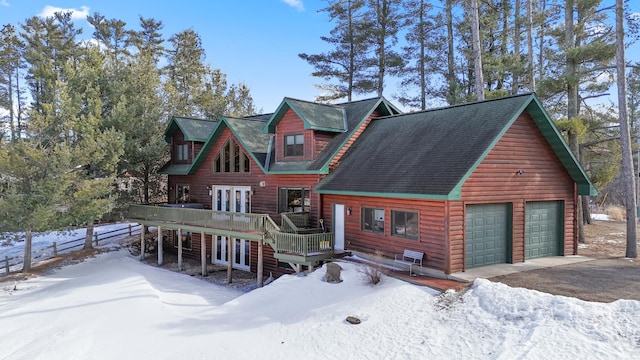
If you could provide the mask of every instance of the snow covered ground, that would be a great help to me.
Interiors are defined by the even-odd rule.
[[[34,253],[39,249],[50,247],[55,242],[60,244],[75,240],[80,240],[76,243],[82,245],[86,234],[86,228],[82,228],[69,231],[55,231],[39,233],[35,233],[32,237],[32,248]],[[139,225],[135,223],[115,223],[113,224],[102,225],[94,227],[94,235],[98,233],[99,242],[101,247],[109,247],[119,240],[128,236],[128,225],[135,226]],[[4,259],[5,256],[11,257],[24,255],[24,234],[20,233],[14,234],[0,233],[0,259]],[[62,253],[81,249],[76,247],[67,251],[59,251]],[[72,246],[74,244],[67,244],[59,248]],[[134,230],[139,234],[139,227]],[[106,237],[109,237],[109,239],[99,241]]]
[[[434,291],[387,277],[377,286],[366,285],[356,264],[341,262],[343,282],[338,284],[323,283],[324,268],[305,276],[283,276],[265,287],[244,294],[181,274],[143,264],[122,250],[103,254],[86,262],[62,268],[52,274],[16,283],[0,282],[0,359],[284,359],[288,358],[327,359],[637,359],[640,353],[640,301],[620,300],[610,304],[586,302],[479,280],[463,295],[451,292],[439,295]],[[349,315],[361,318],[362,324],[352,326],[344,320]]]

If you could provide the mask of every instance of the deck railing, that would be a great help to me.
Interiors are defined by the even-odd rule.
[[[276,245],[276,252],[281,253],[293,253],[307,256],[322,253],[332,253],[335,241],[333,233],[298,234],[279,232],[269,233],[274,238]]]
[[[281,214],[283,219],[283,226],[284,224],[284,219],[286,219],[292,224],[296,227],[301,228],[309,228],[309,212],[287,212]]]
[[[265,219],[269,215],[248,213],[226,212],[209,210],[142,205],[130,205],[128,211],[127,218],[129,219],[196,226],[206,228],[222,229],[235,231],[256,232],[263,232]]]
[[[142,205],[130,205],[129,210],[126,217],[132,221],[161,223],[187,225],[213,229],[220,229],[237,231],[265,233],[265,240],[269,241],[276,253],[284,253],[300,255],[304,257],[325,254],[333,254],[334,240],[334,234],[322,232],[318,229],[298,229],[292,220],[284,221],[282,228],[275,223],[270,216],[263,214],[224,212],[210,210]],[[308,221],[308,214],[297,217],[295,221]]]

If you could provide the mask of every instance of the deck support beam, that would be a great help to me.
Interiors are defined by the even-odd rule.
[[[257,286],[259,287],[263,287],[263,244],[264,242],[261,238],[258,242],[257,266]]]
[[[206,252],[206,246],[205,233],[201,231],[201,272],[202,276],[207,276],[207,271]]]
[[[159,225],[157,228],[157,250],[158,254],[157,255],[158,257],[157,262],[159,266],[163,265],[163,242],[162,229]]]
[[[177,231],[178,253],[178,271],[182,271],[182,251],[183,253],[182,244],[182,229],[178,229]]]
[[[141,228],[140,243],[140,259],[143,260],[145,259],[145,234],[146,226],[143,225]]]
[[[227,237],[227,262],[228,260],[227,269],[227,283],[230,284],[232,283],[232,272],[233,258],[232,254],[233,244],[233,238],[229,237]]]

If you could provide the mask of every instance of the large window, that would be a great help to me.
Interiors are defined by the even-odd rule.
[[[362,208],[362,230],[367,231],[379,233],[384,233],[384,209]]]
[[[392,225],[392,235],[405,238],[417,240],[419,232],[418,212],[413,212],[399,211],[391,210]]]
[[[214,160],[213,169],[215,173],[228,172],[250,172],[250,162],[249,158],[241,149],[239,145],[232,137],[222,148]]]
[[[279,192],[278,207],[279,213],[286,212],[306,212],[310,211],[310,200],[309,195],[310,191],[309,188],[279,188]]]
[[[304,134],[297,134],[295,135],[289,135],[285,136],[285,157],[304,156]]]
[[[191,239],[191,232],[189,232],[185,230],[181,230],[182,249],[191,250],[192,246]],[[174,239],[173,243],[176,248],[178,247],[178,231],[173,231]]]
[[[190,198],[189,185],[182,184],[178,184],[176,188],[176,203],[188,203],[190,202]]]
[[[188,144],[180,144],[176,145],[176,160],[179,161],[188,161]]]

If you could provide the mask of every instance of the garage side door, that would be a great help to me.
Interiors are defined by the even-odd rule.
[[[539,202],[527,202],[525,220],[526,227],[525,240],[525,258],[528,259],[550,256],[556,256],[560,254],[562,249],[563,215],[562,207],[563,202],[559,201],[541,201]]]
[[[466,268],[507,262],[507,257],[509,232],[508,211],[509,207],[508,204],[482,204],[478,205],[466,205],[465,234],[466,247],[465,251],[466,257]]]

